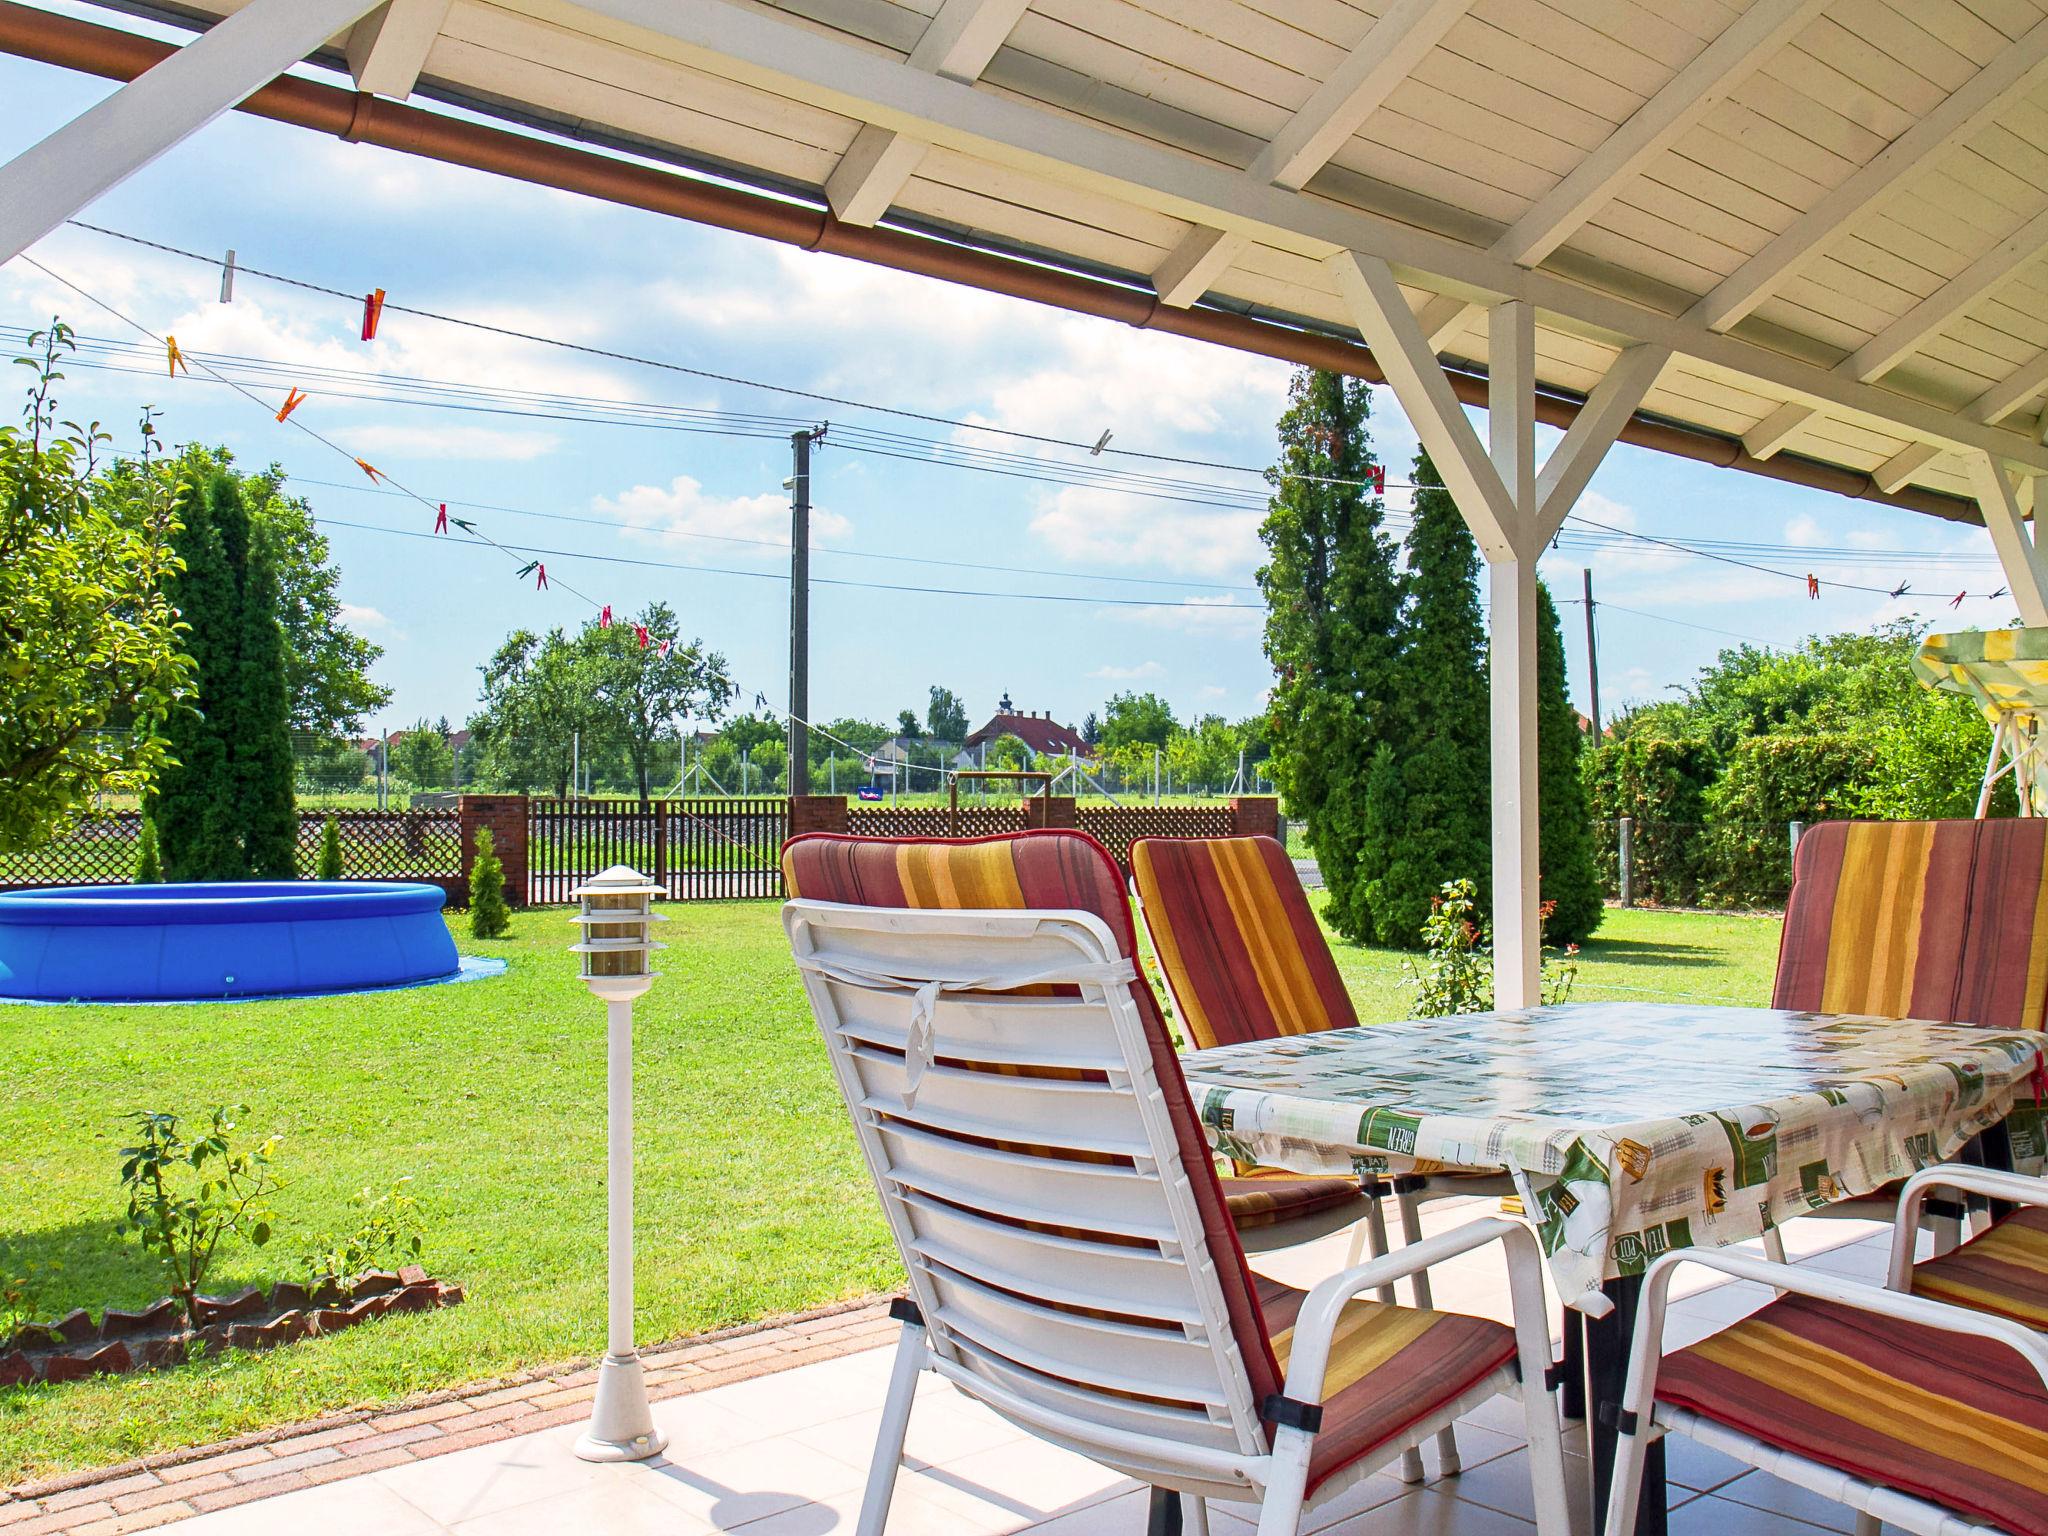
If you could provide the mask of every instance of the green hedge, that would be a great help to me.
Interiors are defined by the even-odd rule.
[[[1700,848],[1701,895],[1706,904],[1736,907],[1782,904],[1792,882],[1787,822],[1810,823],[1853,815],[1854,793],[1874,772],[1877,757],[1869,740],[1844,734],[1754,736],[1737,744],[1724,771],[1706,797],[1709,824]]]
[[[1613,824],[1619,817],[1633,817],[1633,892],[1635,899],[1666,905],[1695,905],[1700,896],[1699,843],[1706,812],[1705,796],[1715,768],[1710,748],[1702,741],[1631,735],[1605,742],[1581,760],[1589,810],[1596,823]],[[1597,853],[1604,890],[1619,890],[1618,845],[1615,837],[1600,838]]]

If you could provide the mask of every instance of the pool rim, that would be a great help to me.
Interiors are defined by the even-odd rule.
[[[315,921],[438,914],[446,908],[447,894],[440,885],[403,881],[249,881],[40,887],[0,892],[0,925],[95,926],[174,926]]]

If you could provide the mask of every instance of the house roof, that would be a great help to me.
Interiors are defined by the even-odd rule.
[[[1631,348],[1670,349],[1639,415],[1712,434],[1738,463],[1792,454],[1851,471],[1850,485],[1978,495],[1983,461],[2048,474],[2040,429],[2048,372],[2048,21],[2038,0],[1752,0],[1747,6],[1686,0],[1366,0],[1286,6],[1231,0],[1188,6],[1110,0],[458,0],[420,26],[383,26],[379,11],[320,57],[351,65],[361,86],[404,97],[411,90],[646,153],[831,209],[830,230],[884,222],[1157,292],[1150,315],[1194,306],[1348,335],[1390,295],[1362,289],[1380,262],[1435,351],[1484,369],[1493,346],[1481,304],[1514,297],[1533,306],[1536,373],[1545,390],[1588,396]],[[184,0],[168,10],[203,22],[235,8],[231,0]]]
[[[971,749],[1005,735],[1015,736],[1035,753],[1057,757],[1071,753],[1084,757],[1094,757],[1094,749],[1082,739],[1078,732],[1053,720],[1048,713],[1043,715],[998,712],[965,739],[964,748]]]

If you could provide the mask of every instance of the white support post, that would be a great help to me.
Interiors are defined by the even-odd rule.
[[[1534,310],[1526,302],[1509,301],[1489,311],[1489,445],[1493,467],[1515,511],[1511,550],[1505,558],[1488,558],[1494,968],[1495,1007],[1527,1008],[1540,1001],[1540,856],[1538,815],[1536,561],[1543,541],[1538,527],[1534,451]]]
[[[2017,491],[2002,464],[1986,453],[1967,454],[1977,500],[2023,623],[2030,626],[2048,625],[2048,570],[2027,525]]]
[[[11,260],[109,190],[224,113],[376,8],[377,0],[254,0],[0,168],[0,264]]]

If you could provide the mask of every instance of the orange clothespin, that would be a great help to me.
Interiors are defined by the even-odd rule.
[[[1809,573],[1806,578],[1807,597],[1811,600],[1817,600],[1820,595],[1820,584],[1815,576]]]
[[[166,336],[168,374],[174,378],[181,370],[189,374],[189,369],[175,336]]]
[[[284,423],[307,397],[295,387],[290,387],[287,398],[281,409],[277,412],[276,419],[279,423]]]
[[[446,504],[439,504],[434,529],[434,533],[446,535],[448,528],[448,518]]]
[[[379,482],[381,478],[381,472],[362,458],[357,457],[354,461],[370,480],[374,484]]]
[[[378,288],[365,296],[361,338],[365,342],[375,339],[385,300],[385,290]]]

